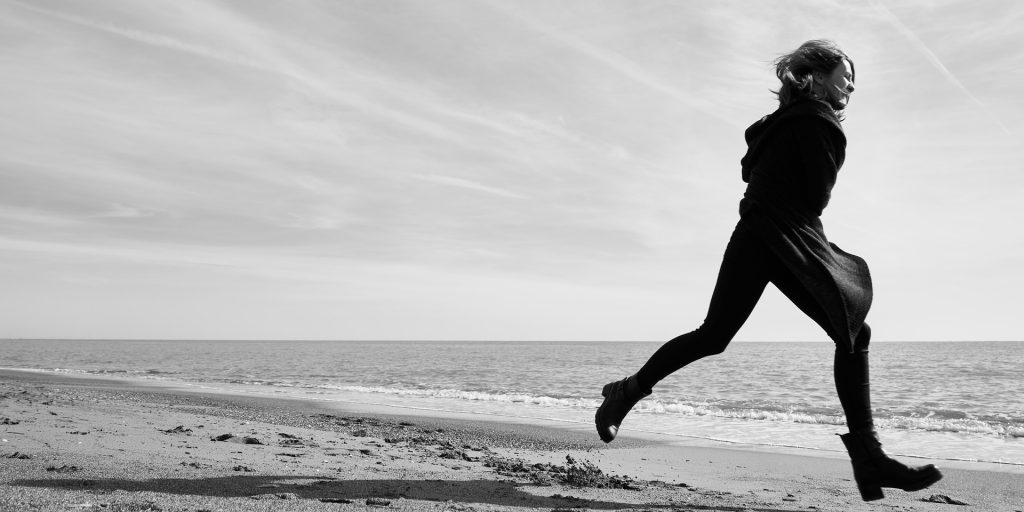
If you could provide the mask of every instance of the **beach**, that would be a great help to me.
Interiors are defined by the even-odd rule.
[[[917,494],[888,489],[884,500],[867,505],[859,499],[848,462],[841,458],[772,453],[733,447],[690,446],[650,436],[636,437],[626,432],[612,444],[604,445],[589,431],[557,425],[477,420],[433,411],[427,414],[370,406],[353,407],[305,400],[201,392],[148,382],[9,370],[0,371],[0,510],[240,511],[245,510],[632,510],[731,511],[878,510],[1024,510],[1024,476],[1017,472],[944,468],[945,480]]]

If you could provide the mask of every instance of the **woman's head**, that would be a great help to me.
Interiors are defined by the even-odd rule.
[[[812,40],[806,42],[794,51],[775,59],[776,73],[781,83],[780,89],[776,93],[781,107],[803,98],[813,98],[827,102],[834,110],[839,111],[844,109],[854,89],[855,74],[853,61],[831,41],[823,40]]]

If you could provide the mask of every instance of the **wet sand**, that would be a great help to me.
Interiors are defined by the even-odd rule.
[[[167,511],[387,510],[448,511],[521,510],[828,511],[887,510],[930,511],[971,510],[1024,511],[1024,473],[944,468],[945,480],[917,494],[888,489],[884,500],[870,504],[861,503],[846,459],[701,446],[625,434],[608,446],[588,430],[515,422],[481,421],[451,415],[397,414],[384,408],[341,406],[311,401],[195,392],[148,383],[6,370],[0,370],[0,511],[42,510]]]

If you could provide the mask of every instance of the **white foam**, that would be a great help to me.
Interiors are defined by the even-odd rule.
[[[664,402],[656,400],[644,400],[639,403],[636,409],[640,414],[706,417],[766,422],[775,422],[829,425],[845,425],[845,420],[838,411],[834,414],[816,413],[792,409],[788,410],[775,410],[738,407],[734,408],[720,407],[704,403]],[[318,385],[318,389],[432,399],[520,404],[550,408],[581,409],[594,409],[600,405],[600,400],[581,398],[562,398],[514,393],[510,394],[444,389],[400,388],[377,386]],[[941,418],[931,415],[923,417],[895,416],[881,416],[875,419],[878,426],[885,429],[979,434],[1001,437],[1024,438],[1024,427],[1003,423],[964,418]]]

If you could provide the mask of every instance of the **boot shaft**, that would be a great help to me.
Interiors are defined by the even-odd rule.
[[[840,435],[841,440],[842,440],[853,462],[865,462],[873,460],[889,458],[882,449],[880,441],[875,431],[858,431]]]
[[[898,461],[887,456],[882,449],[877,434],[873,432],[854,432],[840,436],[850,456],[857,485],[862,497],[866,502],[883,498],[882,487],[901,489],[905,491],[914,491],[924,489],[942,478],[941,472],[931,464],[918,467],[909,467]]]

